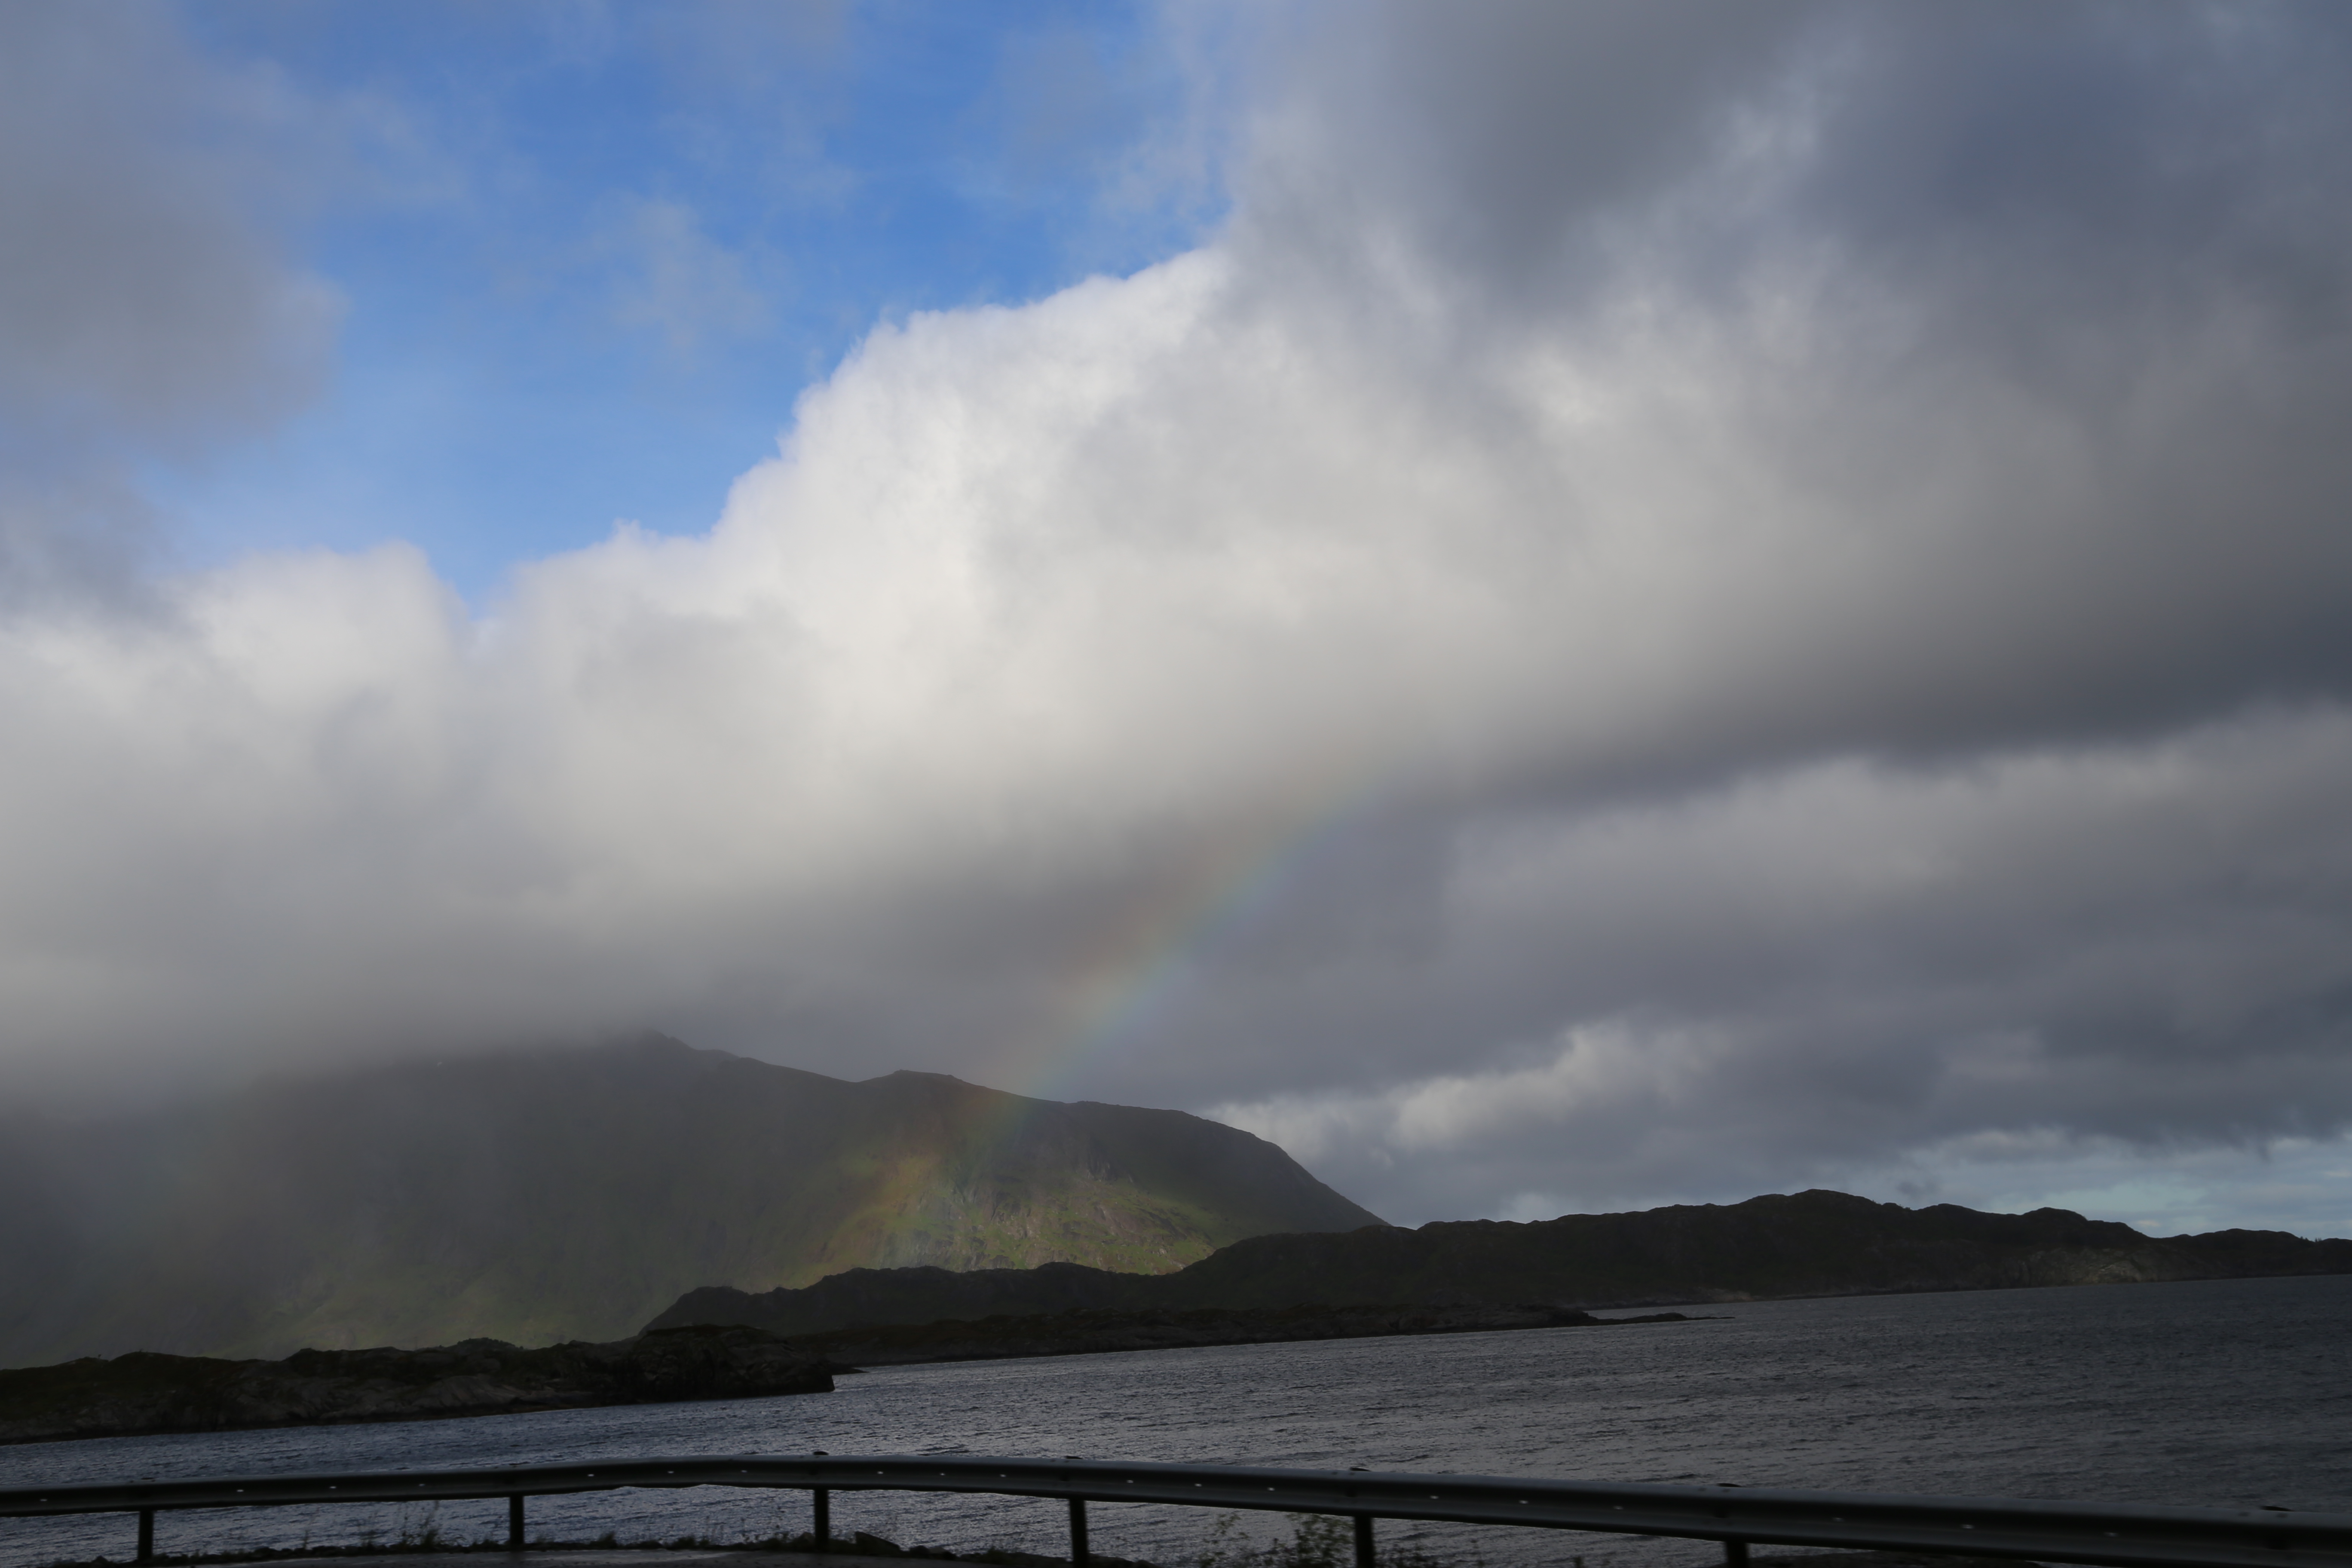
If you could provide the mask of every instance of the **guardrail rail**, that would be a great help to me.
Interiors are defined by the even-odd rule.
[[[165,1510],[322,1503],[508,1499],[509,1549],[523,1549],[526,1499],[623,1489],[670,1489],[704,1486],[808,1490],[812,1495],[812,1533],[820,1552],[829,1542],[831,1493],[872,1490],[997,1494],[1066,1500],[1074,1568],[1087,1565],[1089,1502],[1142,1503],[1326,1515],[1353,1520],[1357,1568],[1375,1568],[1375,1521],[1438,1521],[1719,1541],[1729,1568],[1742,1568],[1750,1545],[1890,1550],[2143,1568],[2352,1568],[2352,1514],[2271,1509],[2216,1509],[1856,1494],[1745,1487],[1592,1482],[1347,1470],[1335,1472],[1227,1466],[946,1456],[843,1457],[820,1455],[634,1458],[494,1468],[271,1476],[0,1489],[0,1518],[124,1511],[138,1515],[137,1561],[153,1561],[155,1515]]]

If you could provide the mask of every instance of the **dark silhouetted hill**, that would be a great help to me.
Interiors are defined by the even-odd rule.
[[[1821,1190],[1721,1205],[1688,1205],[1522,1224],[1481,1221],[1247,1237],[1172,1273],[1153,1277],[1064,1265],[950,1275],[936,1269],[856,1269],[801,1288],[758,1293],[711,1288],[688,1293],[653,1324],[747,1323],[787,1335],[947,1320],[1106,1310],[1278,1309],[1298,1306],[1500,1306],[1537,1303],[1578,1309],[1735,1301],[1759,1299],[2352,1272],[2352,1240],[2306,1240],[2283,1233],[2236,1230],[2162,1239],[2056,1208],[2007,1215],[1942,1205],[1916,1210]]]

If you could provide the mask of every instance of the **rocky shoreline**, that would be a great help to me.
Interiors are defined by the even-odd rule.
[[[699,1325],[648,1331],[629,1341],[527,1350],[488,1339],[428,1350],[303,1351],[280,1362],[240,1362],[143,1352],[0,1373],[0,1444],[165,1433],[455,1417],[551,1409],[831,1392],[835,1376],[865,1367],[1255,1343],[1704,1321],[1672,1312],[1604,1319],[1573,1309],[1533,1305],[1507,1308],[1316,1307],[1127,1311],[1105,1310],[856,1329],[784,1338],[742,1325]]]
[[[236,1361],[138,1352],[110,1359],[88,1358],[47,1367],[0,1371],[0,1444],[89,1437],[436,1418],[537,1410],[830,1392],[838,1365],[760,1330],[738,1326],[698,1326],[646,1332],[629,1340],[600,1344],[573,1342],[531,1351],[485,1338],[428,1350],[302,1351],[279,1362]]]

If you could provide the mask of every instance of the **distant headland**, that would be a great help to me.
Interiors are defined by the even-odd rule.
[[[1532,1222],[1473,1221],[1248,1237],[1175,1272],[1146,1277],[1066,1264],[955,1273],[935,1268],[853,1269],[803,1288],[754,1292],[711,1287],[688,1293],[649,1324],[743,1323],[784,1335],[828,1334],[876,1326],[1079,1311],[1265,1310],[1313,1302],[1324,1307],[1499,1308],[1535,1301],[1583,1310],[1731,1302],[1764,1299],[2352,1273],[2352,1239],[2308,1240],[2280,1232],[2233,1230],[2164,1239],[2056,1208],[2005,1215],[1942,1204],[1918,1210],[1820,1189],[1723,1205],[1687,1205]]]

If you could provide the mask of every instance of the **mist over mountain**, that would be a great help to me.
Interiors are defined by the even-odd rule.
[[[517,1052],[269,1081],[222,1097],[91,1122],[16,1116],[0,1132],[0,1364],[22,1365],[142,1349],[192,1354],[278,1357],[298,1348],[444,1344],[481,1335],[526,1344],[628,1335],[688,1289],[722,1282],[762,1291],[864,1267],[1021,1268],[1061,1260],[1144,1274],[1176,1268],[1247,1236],[1380,1224],[1259,1137],[1178,1111],[1026,1099],[936,1074],[903,1072],[854,1083],[650,1037],[608,1047]]]

